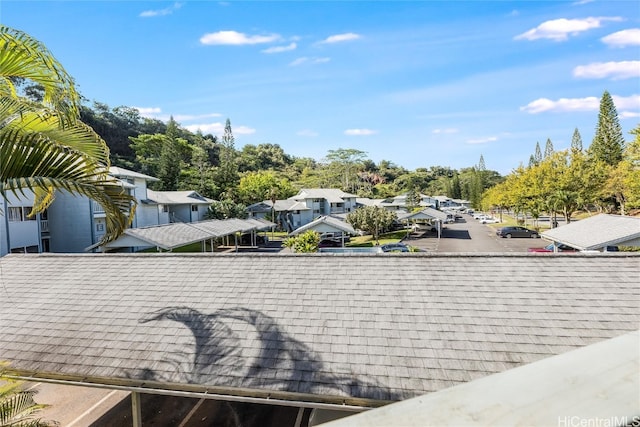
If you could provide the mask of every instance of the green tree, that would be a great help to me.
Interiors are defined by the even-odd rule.
[[[347,192],[356,192],[358,181],[358,174],[363,168],[363,162],[366,158],[366,152],[354,149],[340,149],[329,151],[325,159],[329,162],[327,170],[332,176],[336,176],[339,180],[341,189]]]
[[[180,146],[177,129],[177,124],[171,116],[167,128],[166,136],[163,141],[160,153],[158,172],[157,176],[160,180],[161,186],[160,190],[167,191],[173,191],[177,190],[179,181],[180,173],[182,169]],[[186,145],[186,141],[182,141]]]
[[[572,138],[571,145],[571,150],[574,151],[580,151],[580,153],[583,149],[583,144],[581,136],[579,132],[578,128],[575,128]]]
[[[535,150],[534,155],[534,160],[535,164],[539,164],[543,159],[543,157],[539,142],[536,142]]]
[[[622,159],[622,155],[624,148],[624,138],[618,117],[617,110],[610,94],[606,90],[602,96],[600,103],[600,108],[598,118],[598,123],[594,138],[589,148],[589,152],[593,157],[606,163],[612,166],[616,166]]]
[[[548,138],[545,145],[544,158],[547,158],[551,156],[554,152],[554,148],[552,143],[550,139]]]
[[[271,171],[263,171],[261,172],[251,172],[244,175],[240,180],[238,187],[238,192],[239,200],[244,203],[249,204],[258,202],[275,195],[276,198],[286,198],[295,194],[296,192],[287,179],[277,177],[275,173]]]
[[[318,252],[318,247],[320,239],[320,235],[316,232],[311,229],[296,236],[290,237],[283,241],[283,246],[290,249],[296,253],[311,253]]]
[[[121,183],[108,175],[108,168],[110,164],[109,150],[105,142],[88,126],[80,121],[78,112],[79,98],[72,78],[43,44],[21,31],[0,25],[0,197],[10,192],[21,198],[24,189],[32,190],[36,196],[33,213],[41,212],[51,203],[57,190],[63,190],[89,197],[101,205],[105,211],[107,231],[102,242],[110,241],[118,237],[129,225],[135,208],[135,199],[126,193]],[[18,95],[11,79],[16,77],[25,78],[42,87],[42,102],[35,102]]]
[[[243,204],[237,203],[231,199],[226,199],[219,201],[214,201],[209,207],[205,216],[206,219],[221,219],[219,220],[234,218],[244,219],[247,217],[246,206]]]
[[[232,131],[230,120],[227,118],[225,126],[224,133],[220,141],[220,145],[219,166],[217,176],[217,182],[221,189],[226,195],[234,192],[239,180],[238,169],[237,153],[235,149],[235,140]]]
[[[377,245],[379,243],[379,237],[382,232],[390,227],[391,225],[397,218],[396,214],[383,208],[376,206],[367,206],[357,209],[348,214],[346,221],[355,228],[366,232],[372,236]]]

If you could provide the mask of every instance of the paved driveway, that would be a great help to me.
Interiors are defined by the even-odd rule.
[[[410,239],[405,242],[428,252],[449,253],[483,253],[526,252],[529,247],[544,247],[548,242],[541,239],[519,238],[506,239],[497,237],[494,231],[500,226],[496,224],[490,225],[482,224],[467,215],[464,215],[464,222],[458,222],[451,224],[447,224],[438,240],[436,233],[427,233],[420,237]]]

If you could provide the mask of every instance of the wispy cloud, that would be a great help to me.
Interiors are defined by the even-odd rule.
[[[281,40],[280,36],[276,34],[264,35],[246,35],[246,34],[230,30],[231,31],[221,31],[213,33],[207,33],[200,38],[200,42],[205,45],[251,45],[275,42]]]
[[[318,43],[321,44],[330,44],[343,42],[348,41],[356,40],[361,38],[361,35],[354,33],[344,33],[342,34],[332,35],[323,40]]]
[[[143,118],[144,117],[154,118],[158,115],[162,113],[162,111],[160,107],[131,107],[137,110]]]
[[[624,111],[619,114],[619,117],[622,119],[640,118],[640,112],[636,111]]]
[[[635,29],[629,29],[616,32],[602,38],[601,39],[602,42],[612,47],[640,46],[640,27]]]
[[[474,139],[468,139],[465,143],[472,144],[483,144],[485,143],[497,141],[499,139],[496,137],[492,136],[490,137],[486,137]]]
[[[150,10],[144,11],[139,14],[139,17],[144,17],[142,18],[161,16],[169,15],[173,13],[182,7],[183,3],[177,2],[167,8],[155,10]]]
[[[194,124],[185,126],[185,130],[186,129],[192,132],[200,131],[205,134],[222,135],[224,132],[225,127],[225,123],[217,122],[213,123],[206,123]],[[253,134],[257,131],[255,129],[245,126],[233,126],[233,135],[248,135]]]
[[[629,78],[640,77],[640,61],[622,61],[618,62],[601,62],[578,66],[573,71],[574,77],[596,79],[610,78],[613,80],[620,80]]]
[[[317,137],[319,134],[315,131],[307,129],[304,129],[299,131],[295,134],[298,136],[307,137]]]
[[[602,23],[608,21],[623,21],[622,17],[590,17],[583,19],[566,19],[564,18],[546,21],[541,24],[537,27],[514,37],[515,40],[523,40],[550,39],[556,41],[563,41],[567,40],[569,36],[574,36],[582,32],[592,29],[601,27]]]
[[[330,61],[330,58],[326,57],[301,57],[293,61],[288,65],[293,66],[299,66],[305,64],[316,64],[325,63]]]
[[[572,5],[577,6],[586,4],[591,3],[595,0],[579,0],[574,2],[573,1]]]
[[[213,118],[220,117],[223,115],[219,113],[205,113],[203,114],[193,115],[189,115],[179,114],[174,116],[174,119],[178,122],[189,121],[206,119],[207,118]]]
[[[568,112],[595,111],[599,109],[600,98],[596,97],[587,97],[583,98],[561,98],[555,101],[547,98],[540,98],[520,108],[521,111],[527,112],[532,114],[536,114],[544,112]],[[618,111],[638,110],[640,107],[640,95],[632,95],[628,97],[614,96],[613,94],[612,98]]]
[[[373,135],[377,133],[377,131],[369,129],[360,129],[356,128],[354,129],[348,129],[344,131],[345,136],[346,135],[353,136],[366,136]]]
[[[261,51],[262,53],[269,54],[278,53],[295,50],[297,47],[297,43],[293,42],[288,45],[284,46],[276,46],[265,49]]]
[[[435,134],[452,134],[457,133],[460,131],[458,129],[454,128],[446,128],[442,129],[436,129],[432,130],[432,133]]]

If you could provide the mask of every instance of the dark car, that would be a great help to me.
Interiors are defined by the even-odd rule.
[[[553,243],[541,248],[528,248],[528,252],[541,253],[545,253],[554,252],[554,245]],[[578,250],[572,247],[563,244],[559,244],[557,247],[557,251],[560,252],[577,252]]]
[[[319,242],[318,247],[322,248],[331,247],[342,247],[342,242],[338,240],[332,239],[324,239]]]
[[[410,249],[406,244],[402,243],[390,243],[381,246],[381,250],[384,252],[410,252]]]
[[[536,238],[541,237],[537,231],[529,229],[524,227],[516,226],[508,226],[510,227],[505,227],[497,229],[496,233],[498,237],[508,238],[517,237]]]

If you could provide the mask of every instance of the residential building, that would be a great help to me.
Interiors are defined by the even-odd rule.
[[[102,206],[89,198],[64,191],[58,191],[53,202],[46,211],[31,218],[28,216],[33,206],[35,197],[32,192],[25,191],[20,197],[9,195],[3,201],[4,205],[0,213],[0,241],[0,256],[13,252],[80,252],[100,241],[106,231],[106,215]],[[134,228],[178,222],[193,222],[205,219],[206,211],[212,200],[204,197],[194,191],[155,191],[148,189],[148,184],[159,179],[143,174],[118,167],[111,167],[110,174],[121,181],[124,189],[134,196],[138,203],[131,226]]]
[[[274,205],[269,199],[249,206],[248,210],[250,217],[271,219],[273,209],[275,212],[275,222],[288,232],[305,225],[322,216],[346,214],[356,209],[356,195],[344,192],[338,189],[301,189],[299,193],[285,200],[277,200]]]

